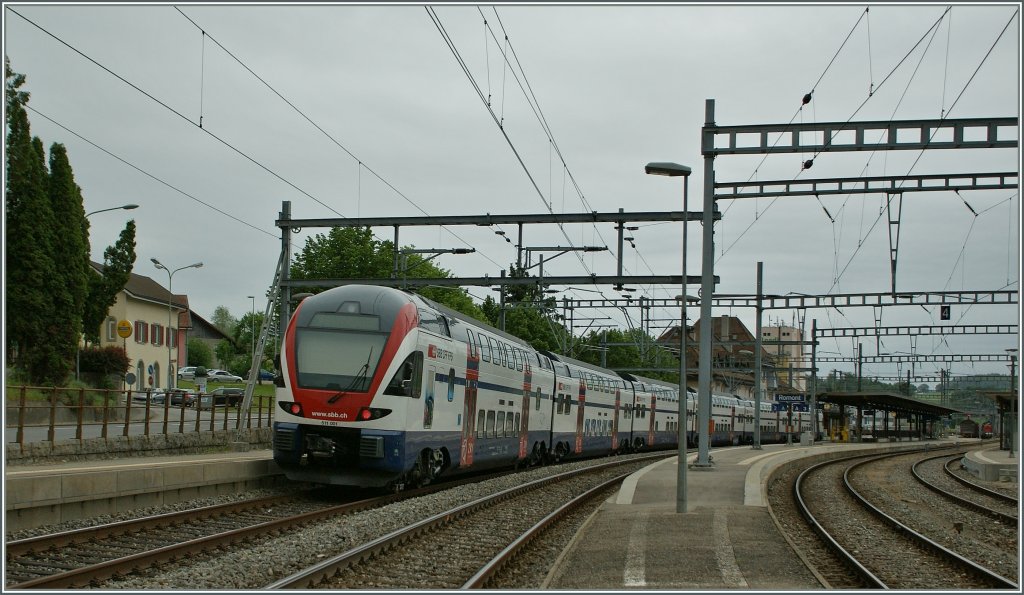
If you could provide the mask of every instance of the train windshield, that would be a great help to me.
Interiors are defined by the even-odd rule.
[[[298,384],[302,388],[363,392],[368,390],[388,337],[388,333],[375,333],[317,328],[298,328],[296,339],[296,360]]]

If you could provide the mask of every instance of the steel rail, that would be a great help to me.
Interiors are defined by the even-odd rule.
[[[911,468],[911,473],[918,481],[931,490],[957,504],[1011,525],[1016,525],[1018,522],[1018,517],[1001,512],[987,507],[979,503],[958,496],[930,482],[920,475],[918,470],[918,466],[926,462],[951,456],[957,457],[962,456],[965,452],[961,452],[954,455],[940,455],[920,460],[915,463]]]
[[[524,548],[551,526],[568,514],[581,506],[587,501],[602,491],[615,484],[623,481],[632,473],[627,473],[611,479],[579,495],[563,505],[539,521],[488,562],[459,589],[480,589],[517,555]]]
[[[295,499],[294,495],[289,495],[253,499],[143,517],[37,536],[7,542],[5,552],[8,562],[14,557],[95,540],[135,533],[143,530],[168,526],[261,508],[280,504]]]
[[[437,514],[397,530],[271,583],[262,589],[267,590],[290,589],[292,588],[311,589],[328,580],[338,571],[368,560],[420,535],[511,498],[575,476],[613,467],[647,460],[673,456],[674,453],[657,453],[647,457],[640,457],[608,463],[567,472],[533,481],[486,496]]]
[[[945,547],[905,525],[872,504],[852,486],[849,478],[852,471],[860,466],[872,463],[879,460],[912,453],[917,451],[904,452],[873,457],[851,465],[844,471],[843,480],[846,489],[861,505],[896,531],[937,554],[941,557],[958,565],[979,577],[991,582],[995,588],[1000,588],[1018,590],[1018,584]]]
[[[867,588],[882,589],[890,589],[885,583],[864,566],[833,537],[820,523],[810,510],[802,495],[802,485],[804,480],[814,472],[827,466],[838,463],[834,460],[819,463],[809,467],[799,474],[794,485],[794,494],[799,511],[809,523],[812,530],[822,538],[828,548],[837,554],[851,570],[855,572],[864,581]],[[869,457],[874,455],[860,455],[855,457],[849,457],[840,461],[847,461],[852,459]]]

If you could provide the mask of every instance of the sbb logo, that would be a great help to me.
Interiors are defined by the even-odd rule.
[[[443,349],[432,344],[428,346],[428,357],[432,359],[439,359],[453,361],[454,359],[454,354],[449,350]]]

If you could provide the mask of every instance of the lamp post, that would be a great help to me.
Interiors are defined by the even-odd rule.
[[[115,210],[130,210],[138,208],[139,205],[135,204],[127,204],[118,207],[114,207],[110,208],[102,209],[90,212],[85,215],[87,217],[97,213]]]
[[[653,162],[645,165],[645,173],[651,175],[662,175],[672,177],[684,176],[683,210],[684,214],[682,241],[682,275],[681,279],[682,293],[680,299],[681,314],[680,335],[680,373],[678,407],[678,461],[676,513],[687,513],[687,446],[686,442],[687,412],[687,372],[686,349],[687,337],[686,313],[688,297],[686,293],[687,285],[687,241],[688,179],[693,170],[689,167],[670,162]]]
[[[85,214],[85,218],[97,213],[115,210],[122,210],[120,209],[129,210],[137,208],[140,205],[132,204],[128,204],[121,206],[93,211]],[[80,347],[76,351],[76,368],[75,379],[78,380],[80,375]]]
[[[172,309],[172,304],[173,294],[172,290],[173,274],[181,270],[189,268],[199,268],[203,266],[203,262],[199,262],[172,270],[167,267],[155,258],[150,258],[156,268],[164,270],[168,273],[168,320],[167,329],[165,332],[165,339],[168,349],[168,364],[167,368],[168,378],[168,388],[174,388],[176,375],[173,372],[171,363],[172,357],[170,336]]]

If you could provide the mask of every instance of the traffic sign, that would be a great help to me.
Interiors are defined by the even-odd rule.
[[[130,372],[128,372],[125,376],[125,383],[129,385],[134,385],[136,381],[136,377],[134,373]]]
[[[778,402],[783,402],[787,403],[794,402],[804,402],[805,400],[804,395],[800,394],[776,394],[774,399]]]
[[[132,327],[128,320],[122,320],[117,323],[116,331],[119,337],[123,338],[127,338],[131,336],[132,332]]]

